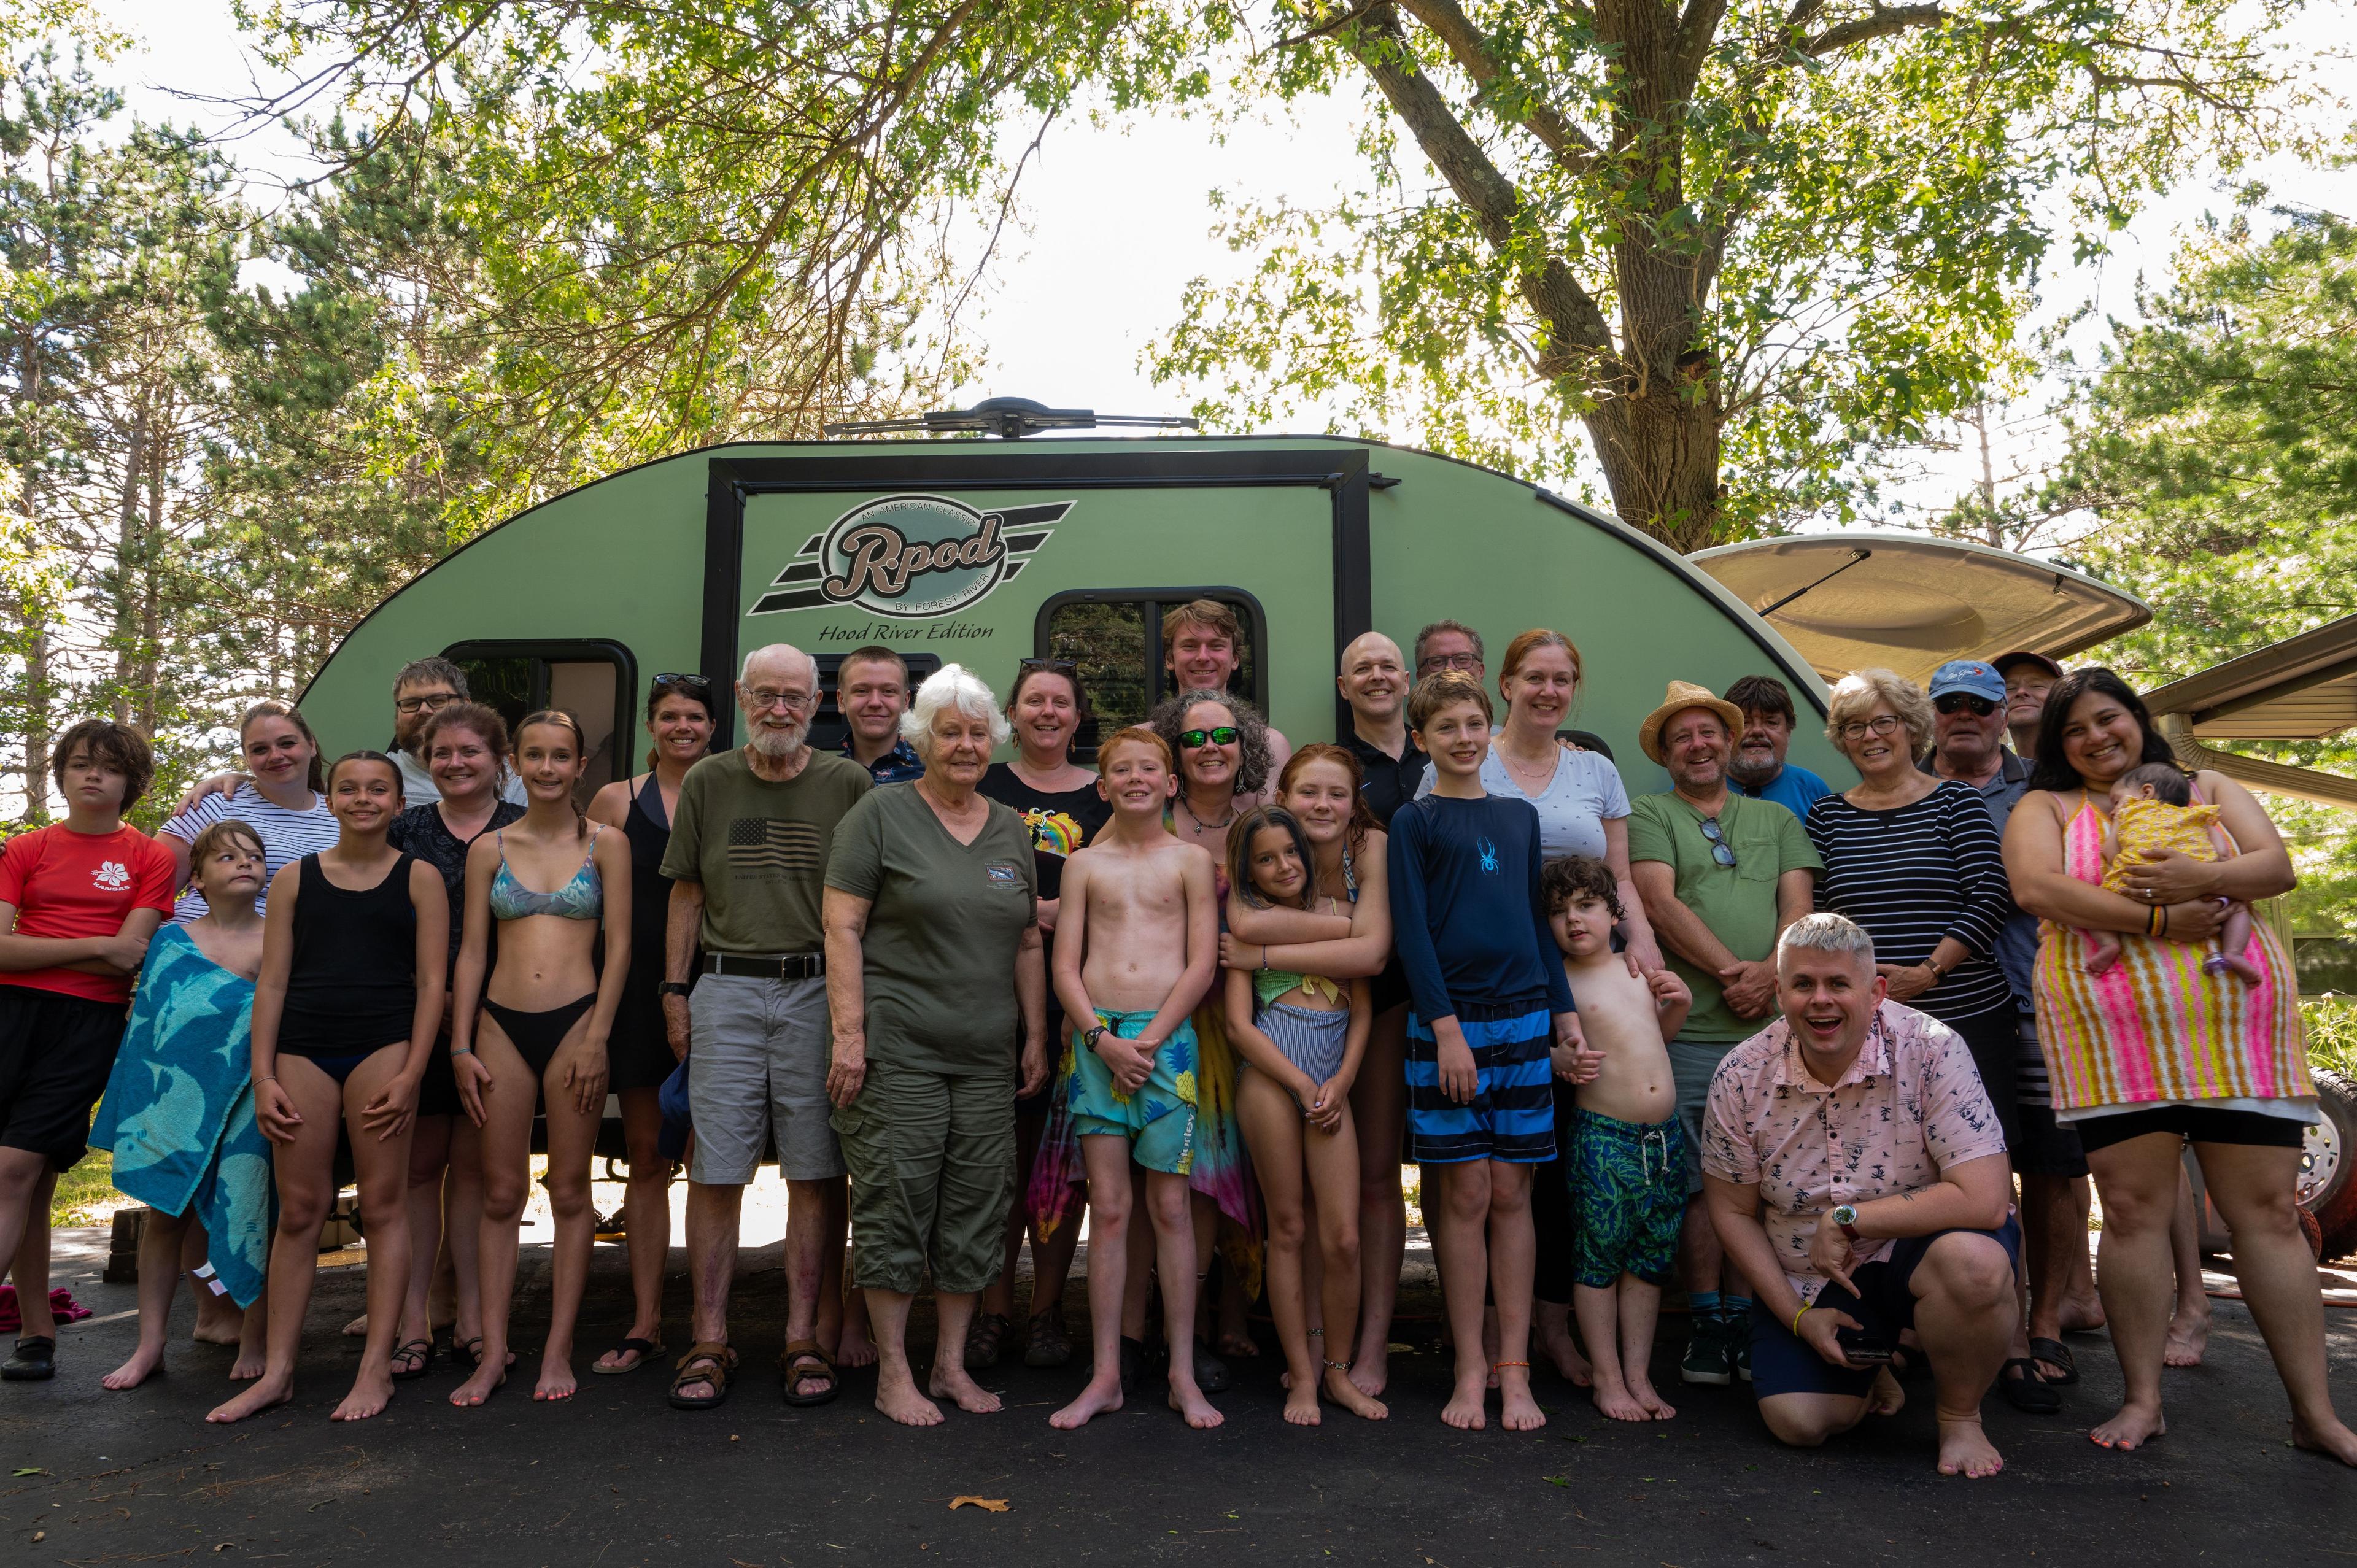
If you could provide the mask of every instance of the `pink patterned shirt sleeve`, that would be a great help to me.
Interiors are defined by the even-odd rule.
[[[1878,1011],[1857,1058],[1834,1087],[1811,1078],[1781,1018],[1730,1052],[1714,1077],[1706,1111],[1701,1158],[1706,1173],[1723,1180],[1759,1187],[1766,1232],[1796,1294],[1811,1301],[1824,1283],[1808,1262],[1808,1245],[1824,1212],[1840,1202],[1858,1203],[1932,1187],[1947,1168],[2006,1151],[2002,1131],[1962,1038],[1935,1019],[1902,1005],[1886,1002]],[[1892,1249],[1885,1239],[1861,1262],[1879,1261]]]

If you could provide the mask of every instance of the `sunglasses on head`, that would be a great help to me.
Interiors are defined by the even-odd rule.
[[[1236,744],[1240,736],[1240,729],[1232,725],[1223,725],[1209,729],[1191,729],[1181,731],[1178,738],[1181,749],[1194,749],[1203,747],[1206,744],[1222,746]]]
[[[1069,675],[1076,674],[1078,667],[1077,662],[1073,660],[1044,657],[1035,657],[1018,660],[1018,671],[1046,671]]]
[[[656,686],[681,685],[705,692],[710,691],[711,682],[707,677],[697,673],[677,672],[657,673],[652,679]]]
[[[1951,692],[1935,698],[1933,703],[1936,711],[1943,714],[1953,714],[1961,711],[1969,713],[1975,716],[1986,717],[1996,712],[1997,704],[1988,699],[1969,693]]]

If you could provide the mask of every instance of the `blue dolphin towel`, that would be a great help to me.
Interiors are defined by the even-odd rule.
[[[271,1149],[255,1121],[251,1080],[250,1030],[254,984],[210,961],[181,926],[166,925],[151,940],[125,1033],[90,1137],[92,1145],[113,1149],[113,1180],[119,1191],[175,1217],[193,1208],[209,1233],[209,1262],[238,1306],[249,1306],[264,1291],[275,1204]]]

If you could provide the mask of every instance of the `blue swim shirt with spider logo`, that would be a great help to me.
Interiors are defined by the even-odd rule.
[[[1492,796],[1469,800],[1429,794],[1399,808],[1391,824],[1388,854],[1394,938],[1418,1017],[1429,1022],[1469,1006],[1491,1010],[1517,1005],[1556,1013],[1572,1011],[1573,1000],[1548,926],[1540,883],[1540,824],[1536,811],[1528,801]]]

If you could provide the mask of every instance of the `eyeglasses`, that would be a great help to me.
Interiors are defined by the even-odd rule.
[[[744,693],[744,700],[753,711],[769,711],[783,705],[796,710],[814,705],[818,698],[815,693],[756,688]]]
[[[685,672],[666,672],[656,674],[653,678],[654,686],[683,685],[708,693],[712,683],[709,678],[701,674]]]
[[[1418,675],[1428,675],[1446,670],[1455,670],[1467,672],[1480,672],[1484,662],[1480,655],[1469,651],[1445,655],[1434,655],[1418,661],[1417,670]]]
[[[1996,712],[1997,704],[1988,699],[1969,693],[1951,692],[1933,698],[1933,706],[1940,714],[1952,715],[1959,712],[1968,712],[1975,717],[1986,717]]]
[[[1726,840],[1717,818],[1706,818],[1699,821],[1700,831],[1711,845],[1712,857],[1719,866],[1733,869],[1738,864],[1737,855]]]
[[[404,714],[413,714],[422,711],[437,711],[447,704],[460,700],[457,692],[444,691],[418,695],[396,698],[394,704],[398,713]]]
[[[1235,726],[1224,725],[1208,729],[1190,729],[1180,732],[1178,738],[1181,749],[1194,749],[1202,747],[1208,744],[1224,746],[1237,744],[1241,731]]]
[[[1852,722],[1840,726],[1838,733],[1843,741],[1857,741],[1870,733],[1878,736],[1888,736],[1899,730],[1904,722],[1899,717],[1889,714],[1882,714],[1863,722]]]

